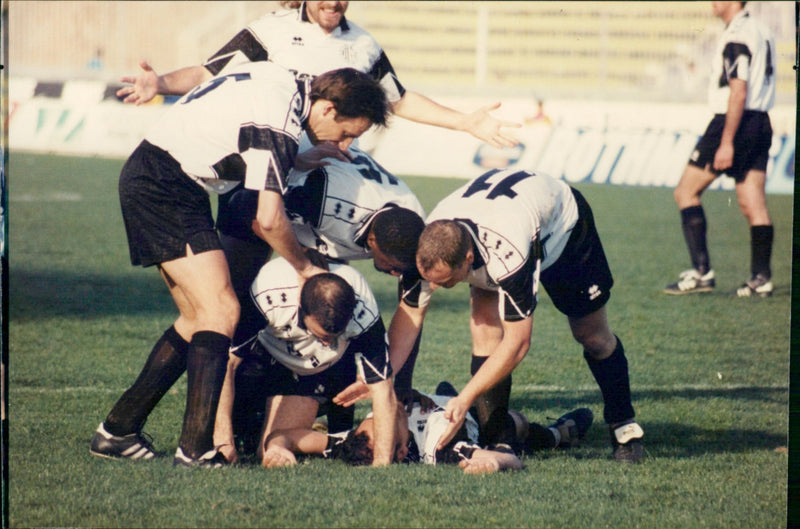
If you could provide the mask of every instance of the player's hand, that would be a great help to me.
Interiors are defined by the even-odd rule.
[[[217,447],[218,451],[222,454],[229,463],[233,464],[237,463],[239,459],[238,454],[233,444],[224,444]]]
[[[478,475],[476,474],[497,473],[500,469],[500,464],[496,459],[488,457],[477,457],[473,456],[470,460],[463,460],[459,462],[459,467],[463,469],[465,474]]]
[[[330,158],[337,159],[344,162],[351,162],[350,154],[341,150],[336,143],[330,142],[323,142],[297,155],[295,161],[295,167],[298,171],[305,172],[320,167],[330,165]]]
[[[346,407],[352,406],[354,404],[369,397],[369,388],[365,382],[359,380],[353,383],[339,393],[333,398],[333,402],[338,405]]]
[[[436,408],[436,404],[431,398],[424,394],[420,393],[416,390],[412,390],[413,397],[406,407],[406,411],[410,412],[412,407],[415,402],[419,403],[421,412],[425,413]]]
[[[271,468],[291,466],[295,465],[297,462],[295,455],[288,449],[281,447],[273,447],[266,448],[262,460],[262,465],[266,468]]]
[[[519,123],[500,120],[492,116],[490,112],[496,110],[502,105],[499,101],[493,105],[484,107],[465,116],[465,120],[463,129],[471,134],[475,137],[497,148],[510,147],[516,146],[519,142],[514,135],[502,129],[510,127],[519,128],[523,125]]]
[[[298,296],[302,289],[305,281],[318,274],[328,272],[324,269],[310,263],[310,265],[298,272]]]
[[[713,168],[718,171],[723,171],[733,166],[734,148],[732,144],[725,143],[720,145],[715,154]]]
[[[116,92],[117,97],[124,97],[123,102],[134,104],[138,106],[151,100],[158,94],[158,75],[146,61],[141,61],[140,66],[143,71],[138,77],[127,76],[120,78],[121,82],[126,83],[132,83],[128,86],[124,86]]]
[[[448,420],[449,424],[447,428],[440,438],[437,446],[437,450],[443,449],[446,445],[450,443],[460,428],[464,421],[469,408],[470,403],[465,403],[458,397],[452,397],[447,404],[444,413],[444,418]]]

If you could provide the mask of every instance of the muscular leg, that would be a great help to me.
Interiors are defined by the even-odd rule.
[[[174,326],[180,335],[191,337],[187,354],[188,391],[182,431],[179,445],[183,453],[189,458],[196,459],[213,449],[213,428],[215,415],[226,367],[228,349],[239,315],[239,306],[232,288],[226,260],[222,251],[217,250],[195,254],[187,247],[187,257],[163,263],[161,269],[181,314]]]
[[[630,420],[635,416],[631,401],[628,367],[622,343],[610,330],[607,319],[606,307],[603,307],[588,315],[580,318],[568,318],[573,337],[584,347],[584,356],[591,371],[601,390],[604,401],[604,419],[611,426]]]
[[[770,215],[767,207],[765,190],[766,174],[762,171],[750,170],[743,181],[736,184],[737,199],[742,213],[748,221],[751,232],[751,276],[761,275],[766,279],[771,279],[771,270],[770,265],[774,232]]]
[[[189,343],[178,334],[172,325],[155,344],[142,370],[134,383],[118,400],[104,421],[105,429],[114,436],[124,436],[141,430],[149,415],[161,399],[186,370],[186,360]]]
[[[319,406],[316,400],[309,397],[294,395],[279,395],[268,399],[266,406],[266,418],[257,455],[263,461],[265,443],[270,434],[279,430],[302,428],[310,429],[314,422]]]
[[[703,192],[715,179],[716,175],[706,168],[705,170],[688,164],[679,182],[674,191],[674,199],[680,211],[683,231],[693,268],[705,275],[711,268],[706,238],[707,226],[703,208],[701,202],[701,196]]]

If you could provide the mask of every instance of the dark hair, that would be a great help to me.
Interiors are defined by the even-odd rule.
[[[440,261],[453,269],[457,268],[463,264],[472,241],[466,229],[454,220],[437,220],[427,225],[420,235],[416,254],[417,262],[423,272],[429,270]]]
[[[406,208],[398,207],[392,207],[375,215],[371,229],[378,247],[380,251],[401,262],[406,270],[413,269],[416,265],[415,257],[419,237],[425,227],[423,219],[415,212]]]
[[[353,288],[341,277],[332,273],[322,273],[313,276],[305,281],[301,291],[300,300],[300,309],[304,315],[313,316],[319,325],[327,332],[337,334],[343,332],[352,318],[356,304],[356,298]]]
[[[355,429],[350,431],[344,440],[334,446],[331,451],[331,458],[342,460],[346,463],[355,466],[372,465],[374,454],[372,448],[369,447],[369,437],[363,432],[356,434]]]
[[[391,113],[391,107],[385,92],[379,83],[370,76],[352,68],[343,68],[326,72],[316,77],[311,84],[310,100],[312,104],[319,99],[331,101],[338,115],[347,118],[367,118],[372,123],[379,126],[385,126]]]

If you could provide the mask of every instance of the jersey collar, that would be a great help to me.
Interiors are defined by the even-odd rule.
[[[471,219],[454,219],[465,228],[466,228],[472,240],[474,259],[470,269],[477,270],[484,266],[486,262],[484,255],[485,249],[478,239],[478,227]]]

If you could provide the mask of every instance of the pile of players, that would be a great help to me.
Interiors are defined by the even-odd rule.
[[[255,20],[204,64],[159,76],[148,66],[117,94],[132,103],[144,103],[159,93],[183,94],[131,155],[120,176],[120,197],[133,265],[158,267],[181,315],[155,344],[137,380],[119,399],[94,434],[90,453],[109,458],[150,459],[157,454],[142,427],[156,404],[185,371],[188,377],[186,408],[174,465],[218,467],[251,457],[267,467],[295,464],[297,454],[314,454],[379,466],[399,461],[458,462],[469,474],[521,468],[519,455],[541,449],[574,446],[592,425],[593,413],[586,408],[570,411],[546,428],[509,409],[513,370],[528,352],[540,283],[566,319],[602,394],[614,461],[638,463],[643,457],[643,430],[635,420],[625,350],[607,322],[606,307],[613,281],[590,208],[582,194],[564,182],[534,171],[494,170],[470,181],[442,200],[428,216],[410,188],[352,143],[372,126],[386,126],[391,113],[416,121],[467,132],[499,148],[515,144],[507,129],[518,125],[491,117],[498,104],[465,115],[403,88],[375,39],[343,16],[348,2],[306,2]],[[434,290],[470,284],[472,351],[469,382],[458,392],[444,381],[432,396],[411,389],[423,323]],[[377,303],[364,277],[347,262],[371,258],[376,269],[398,278],[398,305],[386,330]],[[354,429],[354,403],[371,398],[372,414]],[[208,192],[221,195],[215,222]],[[327,433],[313,427],[320,414],[327,414]]]

